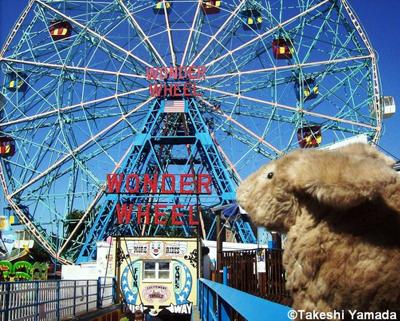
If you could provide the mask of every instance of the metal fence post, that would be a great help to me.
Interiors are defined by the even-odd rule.
[[[101,277],[98,277],[97,282],[97,302],[96,306],[97,308],[98,309],[102,307],[101,292]]]
[[[210,288],[208,288],[208,294],[207,292],[208,297],[207,301],[208,301],[207,311],[206,316],[207,314],[207,320],[214,320],[213,316],[214,312],[214,294],[212,289]]]
[[[218,321],[227,321],[231,320],[230,315],[230,311],[231,311],[230,307],[222,298],[218,296]]]
[[[204,284],[203,291],[203,302],[204,300],[205,304],[203,304],[203,311],[201,317],[202,320],[206,321],[208,320],[208,316],[209,302],[208,303],[209,298],[208,291],[209,293],[209,288],[205,285]]]
[[[223,269],[223,283],[224,285],[228,285],[228,270],[227,266],[224,266]]]
[[[5,284],[5,290],[6,290],[4,306],[5,307],[4,320],[5,321],[9,321],[9,317],[10,293],[11,284],[9,282]]]
[[[35,321],[39,321],[39,289],[39,281],[35,281],[35,311],[35,315],[34,319]]]
[[[86,312],[90,311],[89,310],[89,280],[87,280],[86,283]]]
[[[60,321],[60,280],[57,280],[56,283],[56,315],[57,321]]]
[[[77,315],[76,314],[76,291],[77,285],[76,285],[77,283],[75,279],[74,283],[73,296],[73,316]]]
[[[112,279],[112,293],[113,303],[116,304],[117,302],[117,294],[118,296],[117,287],[117,282],[114,276]]]
[[[196,303],[200,316],[201,314],[201,283],[200,279],[198,279],[197,284],[198,284],[197,289],[197,296]]]

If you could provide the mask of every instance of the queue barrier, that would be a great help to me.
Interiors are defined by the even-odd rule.
[[[291,311],[290,307],[273,302],[264,299],[233,288],[226,285],[209,280],[203,279],[199,279],[199,286],[198,305],[201,321],[228,321],[233,320],[233,315],[238,314],[247,321],[289,321],[288,313]]]
[[[58,321],[101,308],[113,305],[116,302],[115,279],[102,277],[95,280],[60,280],[5,282],[0,282],[0,321]]]

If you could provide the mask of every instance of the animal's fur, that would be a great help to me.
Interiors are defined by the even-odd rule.
[[[335,309],[356,309],[360,311],[386,311],[386,309],[400,313],[400,175],[391,168],[393,161],[368,145],[354,144],[335,150],[298,150],[266,165],[253,174],[239,186],[237,194],[240,205],[248,212],[255,223],[263,225],[269,230],[287,233],[284,255],[284,265],[287,272],[287,288],[291,291],[293,298],[293,307],[297,309],[328,311]],[[273,173],[272,178],[268,178],[268,173]]]

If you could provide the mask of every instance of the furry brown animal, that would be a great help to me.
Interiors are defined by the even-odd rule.
[[[355,309],[359,311],[396,311],[400,317],[400,175],[391,168],[393,161],[370,146],[363,144],[354,144],[335,150],[297,150],[262,167],[239,186],[237,193],[239,203],[249,214],[254,222],[270,230],[287,233],[284,255],[284,265],[287,272],[287,287],[293,297],[293,308],[298,309],[324,311]]]

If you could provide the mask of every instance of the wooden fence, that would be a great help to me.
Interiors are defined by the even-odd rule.
[[[222,252],[222,266],[228,267],[228,285],[232,287],[257,296],[286,305],[290,305],[291,299],[289,294],[285,287],[285,273],[282,262],[282,255],[283,251],[278,249],[258,249],[254,250],[226,251]]]

